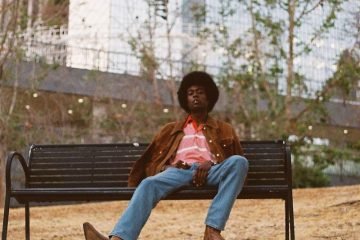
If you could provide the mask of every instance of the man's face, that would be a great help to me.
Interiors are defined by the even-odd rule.
[[[195,85],[191,85],[187,90],[187,102],[190,112],[201,112],[206,111],[207,113],[208,105],[208,100],[206,94],[205,88],[203,86]]]

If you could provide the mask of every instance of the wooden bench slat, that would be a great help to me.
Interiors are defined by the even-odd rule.
[[[102,181],[104,182],[97,182],[91,183],[85,182],[57,183],[32,183],[28,185],[31,188],[78,188],[82,188],[94,187],[98,188],[107,187],[112,187],[119,186],[119,187],[123,186],[123,187],[127,186],[127,181],[124,181],[122,185],[121,182]]]
[[[88,157],[91,158],[101,157],[112,156],[131,156],[140,157],[142,152],[137,152],[139,151],[133,152],[128,152],[130,151],[122,152],[105,152],[87,151],[83,152],[76,151],[72,152],[44,152],[32,154],[34,158],[68,158],[66,157],[71,158],[77,157],[84,158]]]
[[[45,189],[52,188],[56,189],[59,188],[65,188],[69,189],[69,187],[74,188],[92,188],[97,189],[106,187],[110,187],[109,188],[118,186],[119,187],[126,187],[127,185],[127,180],[123,180],[125,181],[117,181],[116,183],[107,181],[108,182],[99,182],[88,184],[90,183],[84,182],[60,183],[52,183],[54,184],[47,183],[43,184],[35,183],[29,184],[30,189],[31,188],[47,188]],[[246,185],[243,187],[257,187],[261,185],[265,188],[270,188],[270,186],[288,186],[288,183],[284,180],[248,180]]]
[[[242,142],[241,144],[243,149],[254,149],[261,148],[259,149],[274,148],[279,148],[283,147],[283,144],[279,143],[263,143],[259,142],[259,143],[252,142],[250,143]]]
[[[67,164],[57,163],[35,164],[33,165],[32,170],[33,171],[50,170],[55,169],[64,170],[68,169],[69,170],[77,170],[81,171],[83,169],[120,169],[128,169],[132,167],[134,163],[126,163],[128,164],[120,163],[111,163],[106,162],[102,163],[95,163],[87,164],[86,162],[82,162],[80,163],[71,163]],[[274,163],[275,164],[269,163],[253,163],[255,164],[250,164],[249,169],[250,173],[252,171],[261,171],[261,169],[267,169],[264,171],[285,171],[285,169],[283,165]]]
[[[266,149],[260,148],[245,148],[243,149],[245,154],[258,153],[265,153],[269,154],[276,153],[283,153],[283,149],[282,147],[280,148],[264,148]]]
[[[73,147],[70,145],[65,145],[60,147],[54,148],[40,148],[42,147],[32,149],[32,154],[34,154],[34,156],[45,156],[53,154],[58,154],[65,153],[63,154],[80,153],[94,153],[98,154],[117,153],[122,154],[129,153],[133,154],[137,153],[141,153],[144,152],[145,148],[141,147],[137,148],[134,147],[130,148],[112,147],[105,148],[99,147],[79,148]]]
[[[114,187],[116,186],[121,187],[126,187],[127,185],[127,181],[119,182],[114,183],[116,182],[102,181],[104,182],[96,182],[92,183],[84,182],[79,182],[57,183],[33,183],[29,184],[29,188],[93,188]],[[257,186],[261,185],[268,186],[270,185],[275,186],[286,186],[287,182],[284,180],[248,180],[246,187],[247,186]]]
[[[130,146],[126,148],[118,147],[113,146],[113,147],[102,148],[97,146],[98,147],[81,147],[77,148],[72,146],[65,145],[63,146],[59,146],[51,148],[39,147],[35,147],[31,150],[35,157],[41,155],[45,156],[49,154],[56,154],[63,153],[61,154],[73,153],[77,153],[75,152],[82,153],[103,153],[103,154],[116,152],[120,153],[129,152],[133,153],[134,152],[142,153],[145,149],[145,147],[141,147],[135,148]],[[271,144],[271,146],[265,145],[268,146],[252,144],[248,146],[243,145],[244,152],[247,153],[283,153],[283,146],[276,144]]]
[[[112,143],[114,144],[108,143],[110,144],[61,144],[57,145],[53,144],[47,145],[35,145],[31,146],[31,151],[44,151],[48,150],[69,149],[93,149],[104,150],[108,149],[112,150],[117,149],[129,149],[133,150],[140,149],[144,149],[146,148],[148,144],[146,143],[136,143],[136,147],[134,143]]]
[[[266,173],[262,172],[260,173],[249,173],[247,176],[248,179],[260,179],[264,178],[269,179],[273,178],[278,179],[278,178],[285,179],[286,176],[284,172],[278,172]]]
[[[33,175],[29,178],[29,182],[50,182],[52,181],[57,182],[61,182],[86,181],[90,182],[97,181],[114,181],[114,182],[122,180],[128,180],[128,174],[93,174],[91,173],[74,175],[69,174],[55,175],[57,174],[47,175]],[[280,172],[281,173],[270,173],[248,173],[248,180],[261,179],[285,179],[285,174]]]
[[[41,163],[64,162],[64,163],[73,162],[97,162],[106,161],[121,162],[126,161],[134,161],[139,158],[140,155],[126,155],[118,156],[114,155],[116,156],[96,157],[90,157],[86,156],[78,157],[71,156],[67,157],[61,156],[63,157],[57,157],[37,158],[33,158],[30,164]],[[248,160],[255,161],[259,160],[264,161],[283,161],[283,155],[267,155],[263,154],[265,155],[244,155]]]
[[[28,200],[37,201],[41,201],[46,198],[49,201],[77,201],[84,200],[82,201],[99,200],[130,200],[134,190],[133,188],[121,187],[114,188],[102,187],[101,189],[97,188],[74,188],[70,190],[67,188],[56,188],[52,189],[50,188],[42,189],[42,188],[18,190],[14,191],[14,196],[22,203]],[[286,186],[245,186],[242,192],[238,197],[238,199],[262,199],[265,197],[268,199],[277,198],[281,198],[285,200],[287,195],[288,189]],[[178,192],[170,195],[165,199],[172,200],[183,200],[206,199],[213,198],[217,192],[216,189],[202,188],[204,189],[185,188]]]
[[[243,156],[247,158],[245,159],[252,160],[282,160],[283,158],[283,156],[273,155],[246,155],[246,154]]]
[[[94,162],[96,163],[88,162],[82,162],[76,163],[78,162],[70,163],[65,163],[57,162],[55,163],[34,164],[32,166],[33,169],[72,169],[76,168],[80,169],[85,168],[115,168],[117,169],[132,166],[132,163],[124,164],[126,163],[117,162],[119,163],[113,162],[109,162],[111,163],[106,162],[102,163]]]
[[[74,163],[72,162],[78,163],[85,162],[89,163],[94,162],[104,162],[127,163],[134,163],[135,160],[138,159],[138,156],[115,156],[111,157],[109,156],[107,157],[99,157],[95,158],[87,157],[81,157],[73,158],[75,157],[63,158],[59,157],[55,158],[34,158],[31,163],[32,165],[36,164],[57,163]]]
[[[249,164],[252,166],[269,166],[273,165],[277,166],[279,165],[284,166],[284,160],[280,159],[279,160],[277,159],[270,159],[272,160],[264,159],[258,159],[254,160],[249,160]]]
[[[81,163],[65,164],[57,163],[59,164],[39,164],[34,167],[30,173],[40,170],[60,170],[64,171],[69,170],[74,171],[78,170],[79,171],[93,169],[127,169],[133,165],[131,164],[125,166],[122,164],[110,163],[112,164],[101,163],[97,163],[90,165],[85,163]],[[285,171],[285,170],[284,166],[278,165],[250,165],[249,170],[249,172],[268,172],[281,171]]]
[[[94,174],[127,174],[131,171],[131,167],[130,166],[126,168],[113,169],[115,168],[103,168],[93,169],[89,168],[77,169],[44,169],[46,170],[33,169],[29,172],[31,176],[44,175],[54,175],[58,174],[63,175],[69,174],[67,175],[75,175],[80,174],[80,175],[93,173]]]
[[[278,165],[280,166],[254,166],[250,165],[249,168],[249,172],[247,173],[256,172],[276,172],[283,171],[284,173],[285,169],[284,166]]]
[[[252,180],[254,179],[248,179],[247,181],[247,185],[251,186],[252,185],[286,185],[287,183],[287,181],[283,179],[270,179],[272,180],[264,179],[258,179]]]
[[[78,176],[70,175],[66,175],[36,176],[31,176],[29,180],[29,182],[33,183],[36,182],[66,182],[83,181],[90,182],[88,183],[99,181],[111,181],[116,182],[122,180],[126,180],[128,179],[128,175],[124,174],[109,174],[105,175],[101,174],[97,175],[91,174],[86,174],[82,175],[76,175]]]

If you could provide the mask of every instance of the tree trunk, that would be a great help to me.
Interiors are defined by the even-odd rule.
[[[173,108],[176,119],[179,120],[180,113],[179,115],[178,112],[176,105],[177,101],[177,88],[174,75],[174,69],[172,57],[172,45],[171,32],[172,28],[171,28],[169,23],[169,19],[167,16],[166,21],[167,46],[168,48],[167,47],[168,54],[167,52],[168,63],[170,75],[169,79],[167,79],[170,93],[171,93]],[[168,14],[168,9],[167,9],[165,14]],[[168,7],[166,3],[166,8],[169,8]]]
[[[1,10],[0,31],[3,32],[5,28],[5,14],[4,10],[5,11],[6,0],[2,0],[1,3],[1,9],[3,10]]]
[[[33,17],[33,11],[34,1],[32,0],[28,0],[27,18],[27,26],[28,30],[32,27]]]
[[[292,88],[294,77],[294,71],[293,67],[294,61],[294,49],[293,42],[294,44],[294,39],[295,9],[296,1],[294,0],[288,0],[288,18],[289,22],[288,31],[288,50],[287,67],[286,88],[285,105],[286,129],[288,133],[291,127],[291,122],[290,124],[291,119],[292,111],[291,113],[292,93]]]
[[[2,208],[4,207],[5,193],[5,173],[6,149],[6,144],[2,142],[0,144],[0,208]]]

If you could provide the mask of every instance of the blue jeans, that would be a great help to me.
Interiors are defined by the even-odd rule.
[[[148,177],[143,180],[136,189],[128,206],[110,234],[110,236],[117,236],[125,240],[130,240],[137,239],[142,229],[149,217],[152,210],[160,200],[164,198],[171,193],[184,186],[188,186],[192,184],[192,179],[194,172],[199,164],[193,164],[190,169],[186,170],[169,167],[164,171],[154,176]],[[242,156],[235,155],[230,157],[221,163],[212,167],[208,173],[206,186],[218,186],[218,192],[214,198],[209,208],[205,224],[219,230],[223,230],[228,219],[230,212],[235,201],[243,186],[248,169],[248,161]]]

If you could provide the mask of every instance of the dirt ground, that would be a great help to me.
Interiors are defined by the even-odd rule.
[[[353,186],[294,190],[294,206],[296,239],[360,239],[360,185]],[[124,202],[111,202],[91,203],[61,206],[31,207],[31,236],[33,240],[83,239],[82,222],[89,221],[103,233],[107,233],[111,230],[117,219],[128,203]],[[203,223],[210,201],[161,201],[154,210],[139,239],[145,240],[174,239],[183,240],[202,239],[204,228]],[[280,200],[237,200],[225,230],[222,234],[227,240],[260,239],[284,239],[284,202]],[[10,209],[10,216],[8,240],[24,239],[24,208]],[[1,209],[0,217],[3,218],[3,209]]]

